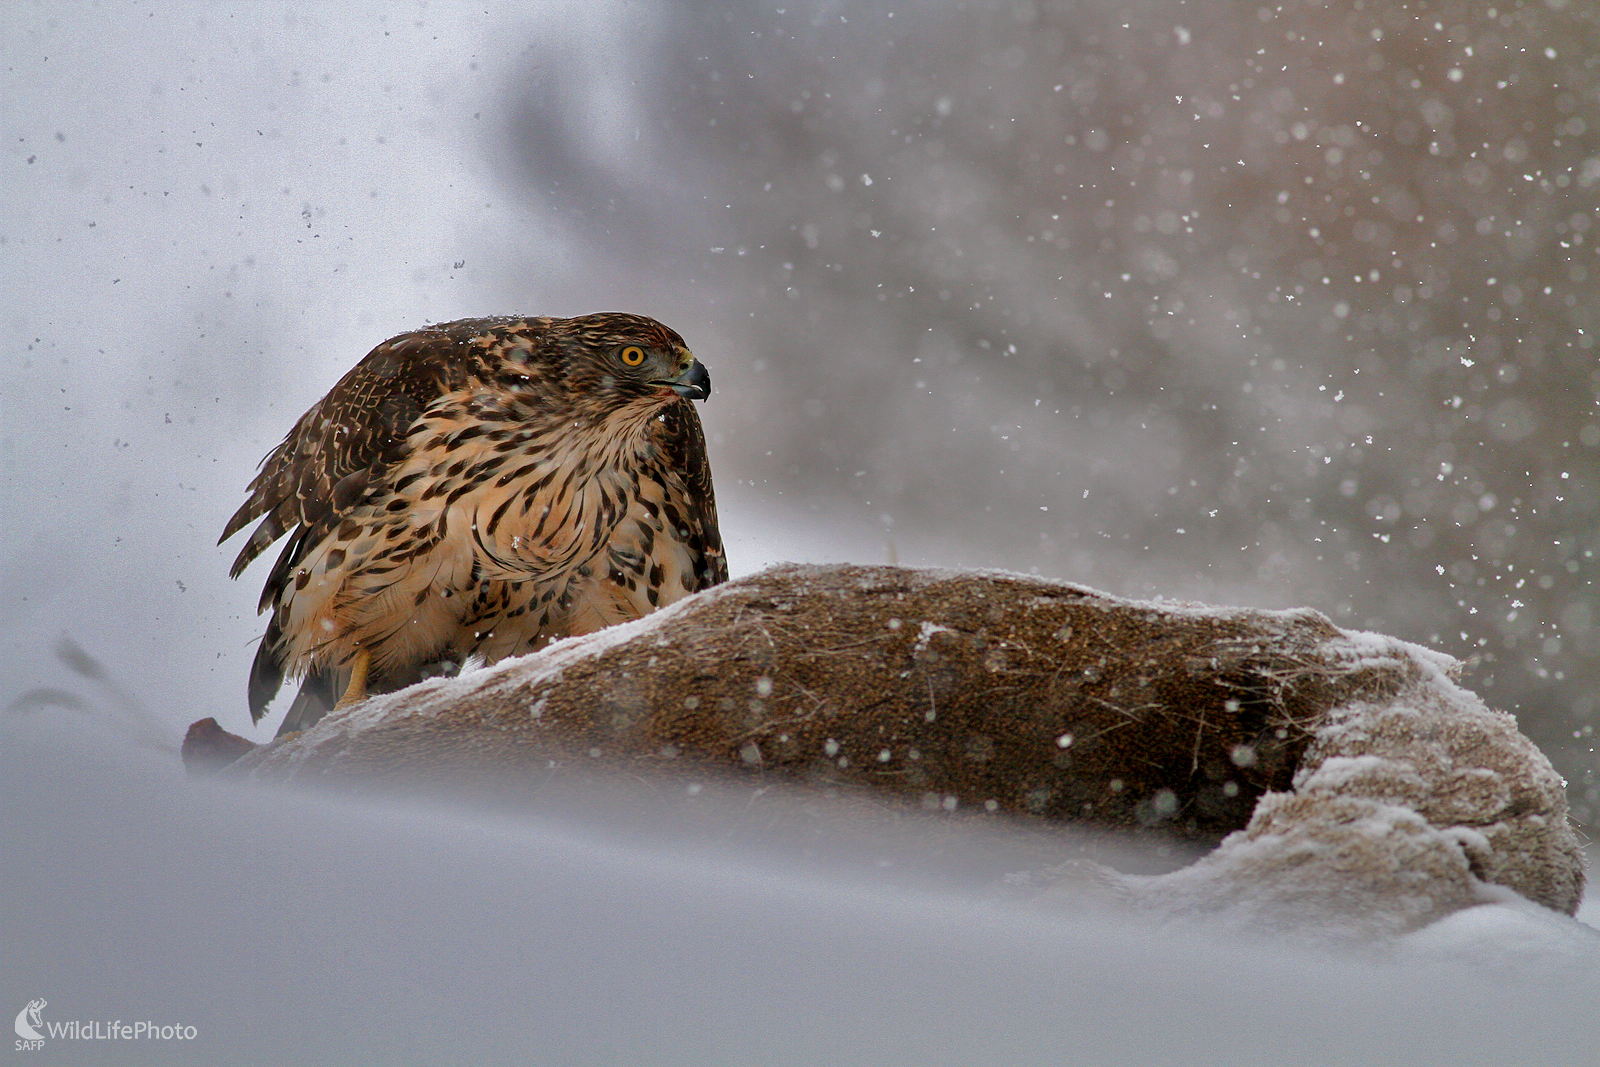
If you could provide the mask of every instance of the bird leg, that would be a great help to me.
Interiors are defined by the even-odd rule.
[[[365,700],[366,698],[366,682],[372,654],[368,648],[362,648],[356,654],[351,665],[351,676],[345,691],[335,705],[334,711]]]

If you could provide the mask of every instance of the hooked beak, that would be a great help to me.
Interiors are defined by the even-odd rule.
[[[680,396],[691,400],[702,401],[709,397],[711,390],[711,382],[709,372],[697,359],[691,359],[690,364],[681,375],[674,379],[657,381],[652,383],[670,388]]]

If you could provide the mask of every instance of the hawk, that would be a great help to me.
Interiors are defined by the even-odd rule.
[[[287,675],[306,679],[278,734],[304,729],[339,705],[452,670],[473,655],[494,661],[641,615],[727,578],[702,427],[692,403],[710,394],[710,376],[675,331],[646,316],[602,312],[570,319],[539,317],[460,320],[400,335],[376,347],[303,416],[265,460],[218,544],[260,517],[230,570],[232,578],[286,532],[288,539],[265,583],[257,611],[272,613],[250,673],[249,704],[257,722]]]

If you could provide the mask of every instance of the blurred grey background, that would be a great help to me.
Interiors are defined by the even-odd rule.
[[[1600,258],[1600,34],[1594,6],[1577,3],[873,3],[758,3],[9,5],[3,12],[3,324],[0,706],[118,705],[169,733],[208,713],[240,732],[262,566],[230,583],[232,549],[213,546],[260,458],[347,367],[383,338],[426,322],[493,313],[647,312],[678,328],[713,371],[718,391],[703,409],[734,572],[786,558],[1008,568],[1082,582],[1116,593],[1322,610],[1342,626],[1385,630],[1469,660],[1465,683],[1517,717],[1564,773],[1580,820],[1600,820],[1595,731],[1600,657]],[[105,666],[104,677],[59,650],[65,635]]]

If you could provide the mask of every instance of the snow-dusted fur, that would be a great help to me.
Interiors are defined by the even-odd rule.
[[[1352,633],[1331,647],[1351,663],[1367,662],[1397,671],[1405,682],[1385,699],[1353,699],[1326,710],[1294,776],[1293,789],[1261,796],[1248,824],[1199,861],[1173,874],[1142,878],[1064,868],[1058,892],[1086,877],[1099,881],[1124,901],[1181,914],[1216,914],[1322,938],[1403,934],[1463,908],[1506,897],[1506,888],[1569,914],[1576,910],[1584,887],[1584,858],[1567,818],[1563,780],[1507,713],[1495,711],[1452,680],[1453,659],[1383,635]]]
[[[1317,614],[1127,601],[1076,586],[1006,574],[847,566],[784,566],[690,597],[656,614],[466,676],[428,683],[367,702],[243,758],[234,774],[321,781],[473,781],[504,773],[531,779],[555,769],[626,768],[629,775],[725,772],[773,785],[861,794],[874,804],[1028,818],[1217,844],[1202,860],[1172,874],[1138,877],[1072,864],[1036,871],[1021,883],[1050,901],[1094,886],[1104,896],[1169,913],[1227,913],[1245,921],[1332,935],[1401,933],[1509,890],[1570,915],[1583,893],[1583,858],[1567,816],[1563,782],[1511,718],[1455,684],[1451,658],[1386,636],[1342,631]]]

